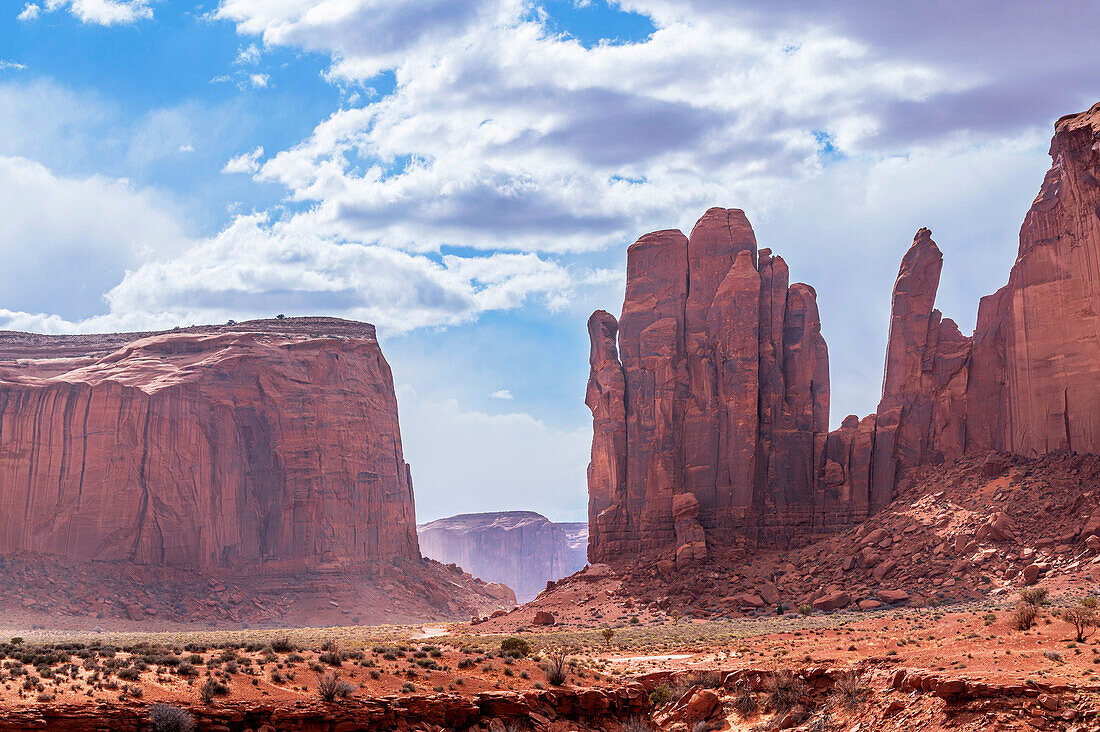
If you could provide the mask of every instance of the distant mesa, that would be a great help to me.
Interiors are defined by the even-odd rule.
[[[527,602],[545,588],[548,581],[562,578],[583,568],[587,562],[588,527],[586,523],[554,523],[539,513],[528,511],[464,514],[438,520],[418,526],[420,546],[425,555],[444,563],[453,563],[486,582],[500,582],[512,588],[519,602]]]
[[[975,333],[966,337],[934,307],[943,258],[928,229],[920,229],[904,257],[894,289],[881,403],[873,416],[844,418],[841,428],[829,432],[829,364],[812,286],[789,283],[784,259],[758,246],[751,226],[742,210],[710,208],[687,236],[669,229],[644,235],[628,249],[626,295],[620,318],[599,310],[589,320],[591,370],[586,401],[593,414],[592,454],[588,472],[591,559],[594,563],[624,558],[643,550],[671,550],[677,565],[705,559],[714,545],[730,550],[797,545],[861,521],[890,502],[911,468],[993,451],[1032,457],[1056,451],[1100,453],[1100,133],[1100,103],[1088,111],[1058,120],[1050,152],[1054,162],[1021,228],[1019,254],[1006,286],[981,301]]]

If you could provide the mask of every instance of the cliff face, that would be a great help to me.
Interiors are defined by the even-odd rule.
[[[56,337],[0,333],[0,516],[0,553],[32,551],[76,559],[124,560],[141,564],[222,567],[261,562],[293,569],[346,565],[394,558],[419,559],[410,475],[403,457],[391,374],[370,325],[320,318],[267,321],[149,334]]]
[[[522,603],[532,599],[546,587],[547,581],[560,579],[583,568],[586,563],[588,528],[586,523],[554,523],[538,513],[525,511],[458,515],[418,526],[420,544],[425,555],[444,563],[453,563],[487,582],[498,582],[513,588],[517,599]]]
[[[786,263],[766,249],[758,252],[752,227],[740,210],[709,209],[686,237],[677,230],[646,234],[629,248],[626,295],[620,320],[601,310],[590,318],[591,371],[586,402],[593,412],[594,436],[590,468],[590,556],[595,562],[634,551],[675,544],[680,563],[705,558],[707,541],[726,543],[787,540],[796,528],[817,529],[849,512],[819,481],[816,466],[824,450],[828,416],[828,353],[821,335],[814,289],[801,283],[789,287]]]
[[[1100,267],[1100,103],[1088,111],[1058,120],[1050,150],[1053,163],[1021,227],[1018,256],[1005,287],[981,300],[974,336],[962,336],[953,322],[933,309],[942,257],[926,230],[922,230],[905,256],[895,289],[882,402],[878,408],[873,461],[872,491],[876,508],[888,503],[904,470],[915,465],[953,460],[968,451],[1003,451],[1031,458],[1060,449],[1086,454],[1100,452]]]
[[[588,323],[593,347],[587,402],[594,412],[594,437],[589,477],[592,560],[601,562],[644,549],[674,547],[677,562],[706,558],[708,543],[729,547],[808,540],[816,532],[863,518],[893,501],[899,482],[910,468],[953,460],[971,451],[1004,451],[1031,458],[1054,450],[1100,453],[1100,137],[1100,103],[1087,112],[1059,119],[1051,147],[1053,165],[1021,227],[1019,253],[1006,286],[981,302],[974,336],[966,336],[934,307],[943,258],[928,229],[919,230],[903,259],[894,289],[881,401],[874,416],[846,418],[838,429],[828,433],[828,358],[811,286],[788,283],[784,261],[756,248],[751,226],[739,210],[710,209],[687,238],[674,230],[645,235],[629,249],[626,299],[620,321],[599,310]]]

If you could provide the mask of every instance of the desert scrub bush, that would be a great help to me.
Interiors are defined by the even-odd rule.
[[[655,708],[660,707],[671,701],[672,694],[667,684],[658,684],[649,694],[649,701]]]
[[[1035,606],[1041,606],[1047,598],[1048,592],[1047,588],[1037,586],[1033,587],[1020,588],[1019,594],[1023,602]]]
[[[117,678],[127,681],[134,681],[140,679],[140,671],[135,667],[130,667],[128,668],[120,669],[116,674]]]
[[[653,728],[650,722],[640,717],[635,717],[628,720],[622,727],[622,732],[652,732]]]
[[[866,696],[868,689],[863,685],[861,677],[856,671],[842,671],[836,679],[834,687],[834,699],[841,706],[849,710],[856,709]]]
[[[330,702],[334,701],[338,698],[346,698],[354,692],[354,687],[346,681],[340,678],[340,674],[326,673],[318,677],[317,682],[317,691],[318,695],[323,701]]]
[[[340,653],[335,651],[326,651],[319,654],[318,659],[321,663],[327,664],[331,666],[338,667],[342,665],[342,657]]]
[[[162,703],[151,705],[148,712],[153,732],[193,732],[195,728],[195,721],[193,715],[185,709]]]
[[[748,687],[742,684],[736,690],[732,702],[733,709],[741,719],[747,719],[756,713],[758,705],[755,695],[750,691]]]
[[[784,713],[792,708],[800,698],[808,693],[808,687],[802,679],[789,671],[780,671],[767,681],[765,705],[777,713]]]
[[[211,704],[216,696],[227,696],[230,691],[229,687],[212,677],[208,677],[200,688],[199,692],[200,700],[205,704]]]
[[[555,645],[549,647],[544,653],[546,659],[543,665],[547,680],[550,684],[557,686],[564,684],[567,678],[567,664],[569,656],[569,649],[563,645]]]
[[[530,654],[530,645],[526,640],[516,637],[508,637],[501,641],[500,646],[500,651],[503,655],[515,658],[520,658],[525,657]]]
[[[289,653],[294,652],[298,649],[288,636],[282,636],[272,640],[270,644],[272,651],[276,653]]]
[[[1094,633],[1098,623],[1098,619],[1096,611],[1087,607],[1071,607],[1062,609],[1061,617],[1064,621],[1071,624],[1075,629],[1075,642],[1083,642]],[[1091,627],[1092,631],[1088,632]]]
[[[803,616],[809,616],[813,614],[813,609],[811,605],[806,602],[798,607],[798,613]]]
[[[1031,629],[1035,623],[1039,610],[1037,605],[1022,599],[1014,609],[1011,617],[1012,627],[1018,630],[1025,631]]]

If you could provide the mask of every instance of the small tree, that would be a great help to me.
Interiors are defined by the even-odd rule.
[[[601,634],[604,639],[606,646],[610,651],[615,632],[611,627],[605,627],[601,632]]]
[[[1074,607],[1062,609],[1061,618],[1075,627],[1075,641],[1082,642],[1095,633],[1098,622],[1096,611],[1087,607]],[[1091,627],[1093,632],[1087,632]]]
[[[1022,588],[1019,592],[1021,599],[1026,603],[1037,607],[1043,605],[1048,593],[1047,589],[1043,587],[1030,587],[1026,588]]]

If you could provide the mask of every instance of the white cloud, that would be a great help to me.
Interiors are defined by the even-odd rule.
[[[258,146],[252,151],[247,153],[243,153],[232,158],[227,162],[222,170],[223,173],[230,174],[242,173],[251,175],[257,172],[260,167],[260,161],[264,154],[264,147]]]
[[[30,21],[36,19],[39,15],[41,10],[40,6],[34,3],[27,3],[17,17],[18,20],[23,21]]]
[[[156,191],[138,189],[128,181],[101,177],[60,177],[41,164],[21,157],[0,156],[0,199],[5,202],[4,222],[0,229],[0,257],[6,264],[0,271],[0,292],[4,292],[2,306],[12,311],[41,312],[68,318],[81,318],[104,310],[103,293],[117,284],[127,272],[148,260],[189,244],[177,214]]]
[[[235,63],[239,65],[256,65],[260,61],[261,55],[260,50],[256,44],[251,44],[246,47],[240,49],[236,58]]]
[[[0,70],[14,70],[18,71],[27,69],[26,68],[25,64],[9,60],[0,59]]]
[[[506,389],[499,389],[490,393],[490,397],[494,399],[503,400],[513,400],[514,396],[510,390]]]
[[[864,45],[820,28],[802,28],[794,45],[787,34],[757,31],[711,20],[672,19],[641,43],[589,46],[552,34],[517,1],[450,2],[458,20],[441,26],[420,4],[366,0],[324,3],[295,0],[277,4],[248,0],[224,0],[217,14],[237,22],[240,32],[261,35],[266,43],[296,46],[332,54],[332,79],[365,80],[382,68],[395,68],[396,91],[364,107],[340,110],[318,125],[309,139],[272,157],[261,170],[261,179],[285,184],[294,199],[314,204],[313,221],[326,233],[424,252],[445,246],[560,252],[601,249],[650,229],[679,223],[711,204],[733,201],[753,209],[775,205],[777,182],[818,172],[822,153],[813,131],[828,130],[840,150],[854,152],[881,130],[875,111],[880,104],[918,100],[933,92],[962,88],[974,81],[958,74],[947,76],[928,65],[895,63],[868,53]],[[402,29],[388,45],[375,38],[380,29]]]
[[[269,75],[260,73],[249,74],[248,78],[250,83],[253,88],[267,88],[269,84],[270,79]]]
[[[181,248],[169,256],[145,257],[142,265],[128,268],[118,284],[106,292],[107,313],[90,318],[57,320],[49,309],[20,309],[7,327],[33,322],[46,323],[51,330],[93,331],[167,327],[181,324],[222,322],[229,318],[268,317],[277,312],[309,314],[327,313],[375,323],[383,333],[400,333],[414,328],[445,326],[468,322],[485,312],[514,309],[536,296],[552,297],[573,286],[566,268],[532,254],[495,254],[483,257],[445,257],[439,260],[382,247],[321,237],[304,216],[270,223],[264,215],[240,216],[218,236]],[[84,277],[79,267],[67,267],[76,278]],[[42,269],[54,260],[33,260]]]
[[[150,5],[152,0],[45,0],[41,9],[48,11],[55,11],[61,9],[66,9],[83,23],[108,26],[131,24],[138,20],[153,18],[153,11]],[[27,20],[38,16],[38,10],[34,10]],[[30,10],[31,4],[23,10],[24,15]]]
[[[560,430],[524,412],[494,415],[464,409],[454,400],[435,402],[420,399],[411,387],[402,384],[397,389],[404,455],[412,467],[419,523],[458,513],[523,509],[537,511],[555,520],[585,520],[586,471],[591,435],[589,426]]]

